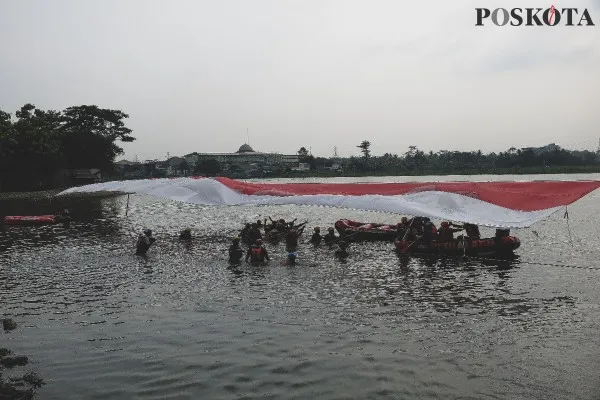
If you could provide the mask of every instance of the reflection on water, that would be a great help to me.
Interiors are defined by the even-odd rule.
[[[283,244],[268,245],[273,261],[265,266],[230,265],[227,260],[228,241],[244,223],[266,216],[309,219],[309,226],[319,225],[323,229],[342,217],[375,222],[394,222],[396,215],[316,207],[272,206],[207,208],[137,196],[130,197],[129,216],[125,217],[125,196],[102,199],[65,199],[34,203],[2,202],[3,214],[43,214],[69,207],[75,220],[70,226],[6,227],[0,233],[0,298],[4,316],[21,320],[19,328],[10,334],[10,348],[33,359],[47,384],[40,391],[40,399],[206,398],[453,398],[470,399],[501,398],[595,398],[597,387],[596,374],[599,316],[598,271],[564,267],[560,264],[594,266],[599,252],[597,222],[588,217],[600,211],[593,194],[569,207],[574,246],[569,241],[562,215],[554,215],[531,230],[516,231],[523,243],[515,260],[397,256],[391,243],[351,243],[348,260],[337,260],[329,247],[305,245],[299,249],[297,266],[284,265],[286,254]],[[158,241],[144,258],[133,254],[137,232],[146,227],[152,229]],[[184,227],[192,228],[193,239],[188,242],[177,239]]]

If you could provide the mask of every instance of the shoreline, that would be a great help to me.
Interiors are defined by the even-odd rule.
[[[12,192],[0,192],[0,200],[30,199],[45,199],[52,198],[64,189],[47,189],[49,190],[34,191]]]
[[[507,169],[488,171],[483,172],[479,170],[475,171],[463,170],[440,171],[426,170],[410,173],[411,172],[395,173],[394,171],[366,172],[344,172],[340,173],[332,171],[323,171],[315,172],[311,171],[286,174],[280,174],[271,176],[234,178],[231,179],[251,180],[260,179],[293,179],[316,178],[337,178],[392,177],[448,176],[484,176],[495,175],[499,176],[510,175],[520,176],[521,175],[560,175],[600,173],[600,167],[590,167],[551,167],[541,170],[537,167],[533,168],[523,168]],[[35,191],[0,192],[0,200],[31,199],[37,200],[54,198],[58,193],[69,188],[60,188]],[[110,197],[118,194],[111,192],[103,193],[103,196]],[[134,178],[137,179],[154,179],[150,177]],[[228,176],[216,174],[216,176]],[[125,180],[135,180],[133,179],[122,179]],[[196,175],[180,176],[183,177]]]

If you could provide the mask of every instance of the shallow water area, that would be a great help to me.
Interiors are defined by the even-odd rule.
[[[47,382],[38,392],[39,399],[133,399],[269,398],[343,399],[352,398],[431,399],[596,399],[600,386],[597,376],[600,316],[599,192],[594,192],[570,206],[568,224],[561,211],[528,229],[512,231],[523,241],[515,261],[397,256],[391,243],[352,243],[348,260],[337,260],[329,247],[303,244],[299,250],[297,266],[286,266],[284,244],[266,244],[273,260],[265,266],[231,265],[225,260],[230,238],[246,223],[269,216],[309,222],[303,240],[308,241],[313,225],[324,229],[340,218],[378,222],[397,222],[399,215],[307,206],[202,207],[132,194],[125,217],[127,197],[14,200],[0,202],[4,214],[40,215],[69,207],[75,221],[68,226],[4,227],[0,232],[0,295],[3,317],[16,320],[19,328],[9,333],[0,333],[1,346],[30,357],[30,366]],[[135,237],[142,228],[152,228],[157,241],[145,257],[134,255]],[[536,176],[532,179],[599,179],[598,175],[577,176]],[[188,243],[177,240],[180,229],[190,227],[194,238]],[[412,177],[404,180],[471,180],[466,177]],[[403,181],[393,177],[356,179],[362,181]],[[532,178],[501,176],[491,180],[526,180]],[[344,177],[333,181],[353,181]]]

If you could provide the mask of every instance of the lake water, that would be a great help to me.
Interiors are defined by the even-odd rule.
[[[0,201],[1,214],[41,214],[69,207],[75,220],[70,226],[6,227],[0,234],[0,301],[3,317],[15,319],[19,328],[9,333],[0,333],[0,345],[31,359],[27,368],[36,371],[46,383],[38,392],[38,399],[135,399],[284,398],[311,399],[596,399],[600,398],[600,295],[599,192],[594,192],[570,206],[568,224],[561,211],[528,229],[512,231],[522,240],[518,261],[397,257],[391,243],[352,244],[347,262],[336,260],[329,248],[305,245],[298,251],[298,266],[284,266],[284,245],[268,245],[272,258],[270,265],[229,267],[225,257],[230,238],[245,222],[268,216],[308,221],[309,226],[331,227],[338,218],[396,223],[398,215],[351,210],[299,206],[203,207],[131,195],[127,218],[125,196],[102,199],[50,199]],[[157,242],[145,258],[133,255],[137,231],[145,227],[153,229]],[[473,177],[478,180],[600,179],[600,175]],[[465,180],[469,177],[360,178],[355,181]],[[178,242],[178,231],[191,226],[195,238],[188,244]],[[353,181],[347,177],[332,181]]]

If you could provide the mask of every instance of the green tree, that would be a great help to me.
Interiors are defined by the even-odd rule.
[[[9,164],[8,178],[16,190],[24,189],[28,186],[39,188],[49,184],[54,173],[62,167],[62,138],[58,129],[60,125],[60,113],[55,111],[45,111],[38,109],[32,104],[27,104],[15,113],[16,119],[9,132],[6,149],[8,154]]]
[[[297,153],[300,157],[307,157],[309,154],[308,150],[304,147],[301,147]]]
[[[370,148],[371,144],[369,141],[365,140],[364,141],[363,140],[359,146],[356,146],[361,149],[361,153],[362,152],[365,159],[368,159],[370,156]]]
[[[16,112],[14,122],[8,113],[0,110],[0,184],[3,190],[27,190],[51,185],[53,177],[57,171],[67,168],[99,168],[104,171],[112,169],[114,159],[118,154],[122,154],[122,149],[115,144],[118,140],[126,142],[133,141],[131,130],[125,127],[122,120],[128,116],[120,111],[99,108],[95,106],[87,106],[71,107],[61,112],[37,109],[35,105],[27,103]]]
[[[299,162],[304,163],[308,163],[310,162],[309,158],[310,158],[309,152],[305,147],[301,147],[297,153],[298,155]]]
[[[117,141],[126,142],[131,142],[135,140],[131,135],[131,129],[125,127],[123,120],[130,116],[118,110],[102,109],[94,105],[84,105],[68,108],[63,112],[61,120],[62,124],[61,129],[64,139],[64,151],[68,168],[99,168],[105,170],[110,169],[114,160],[117,155],[123,154],[123,149],[116,144]]]

